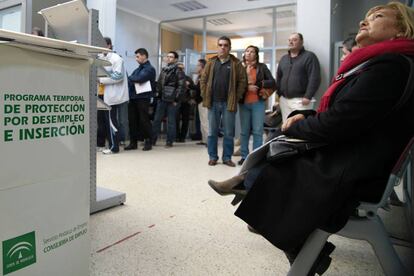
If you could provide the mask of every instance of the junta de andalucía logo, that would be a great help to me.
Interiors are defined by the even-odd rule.
[[[3,262],[3,274],[5,275],[15,271],[19,270],[35,263],[36,263],[36,250],[35,233],[34,231],[2,242]]]

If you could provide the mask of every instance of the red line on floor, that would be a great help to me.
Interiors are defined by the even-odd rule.
[[[103,248],[96,251],[96,253],[100,253],[120,243],[141,233],[140,231],[138,232],[137,232],[126,237],[118,241]],[[149,225],[148,228],[152,228],[155,227],[155,224],[151,224],[153,225]],[[175,216],[175,215],[171,215],[170,218],[176,217]]]
[[[130,235],[114,243],[96,251],[96,253],[100,253],[112,247],[113,246],[118,244],[124,241],[137,235],[141,233],[142,232],[137,232],[135,233]]]

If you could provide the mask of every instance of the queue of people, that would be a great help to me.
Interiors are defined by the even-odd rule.
[[[218,55],[212,58],[207,62],[203,59],[199,60],[197,66],[198,76],[194,83],[191,77],[184,75],[184,65],[178,61],[178,53],[172,50],[166,55],[167,64],[160,73],[157,82],[155,69],[148,59],[148,53],[146,49],[140,48],[135,51],[136,59],[139,66],[127,78],[122,57],[114,52],[101,57],[106,60],[113,61],[111,66],[105,68],[111,76],[99,78],[99,96],[111,107],[111,111],[98,111],[98,147],[103,148],[105,144],[105,137],[109,142],[109,147],[102,152],[106,154],[119,153],[120,117],[119,105],[129,100],[128,107],[129,144],[123,148],[127,151],[138,149],[138,140],[144,140],[143,151],[151,150],[157,142],[163,120],[166,118],[167,131],[166,148],[171,148],[174,142],[184,142],[188,134],[190,111],[195,122],[199,121],[195,135],[196,139],[202,140],[198,144],[207,146],[209,157],[208,165],[215,166],[219,158],[217,152],[219,132],[223,130],[223,163],[231,167],[237,166],[231,159],[234,148],[234,143],[236,112],[239,107],[241,127],[242,157],[237,164],[241,165],[249,152],[248,146],[250,134],[253,134],[253,150],[263,144],[263,125],[265,110],[265,101],[275,90],[275,81],[266,65],[258,62],[259,48],[253,45],[247,46],[242,62],[230,54],[231,44],[230,38],[223,36],[218,39]],[[155,99],[156,106],[152,121],[149,113],[151,102]],[[110,38],[105,38],[109,49],[113,47]]]
[[[98,150],[106,154],[118,153],[120,141],[119,136],[122,131],[119,124],[121,114],[120,105],[128,101],[129,144],[123,150],[137,150],[140,139],[144,141],[143,151],[149,151],[156,143],[164,117],[167,117],[167,135],[166,148],[173,147],[173,141],[184,142],[188,132],[190,111],[191,107],[194,115],[199,115],[197,104],[201,102],[199,83],[195,85],[190,77],[185,75],[183,65],[178,62],[178,54],[174,51],[169,52],[167,56],[167,66],[163,68],[156,83],[156,71],[148,59],[148,51],[144,48],[140,48],[135,51],[138,68],[134,70],[130,76],[126,75],[123,58],[114,52],[101,55],[102,59],[110,61],[112,65],[105,67],[110,76],[98,78],[98,96],[110,107],[109,111],[98,110],[98,127],[97,144]],[[199,75],[205,64],[205,59],[199,59]],[[106,37],[107,47],[112,50],[112,43],[110,38]],[[150,114],[150,106],[156,106],[152,120]],[[198,129],[199,135],[193,138],[201,141],[201,129]],[[104,150],[107,141],[109,146]],[[204,122],[198,125],[205,125]]]
[[[278,69],[276,82],[265,64],[259,62],[259,48],[253,45],[246,46],[242,61],[230,54],[232,40],[224,35],[217,40],[217,55],[208,60],[200,59],[197,65],[197,78],[194,83],[191,77],[184,75],[184,65],[178,61],[179,55],[174,50],[166,54],[166,65],[160,73],[157,80],[155,69],[148,60],[148,51],[142,47],[135,51],[136,60],[139,65],[125,81],[126,76],[122,58],[114,52],[108,55],[116,58],[117,64],[105,68],[110,72],[119,72],[108,77],[99,79],[100,91],[117,91],[117,95],[125,95],[125,84],[129,90],[128,117],[129,143],[124,149],[128,151],[137,149],[139,139],[144,141],[143,151],[149,151],[157,142],[162,123],[166,117],[167,137],[165,147],[171,148],[174,142],[184,142],[188,134],[190,112],[192,112],[196,125],[196,139],[202,140],[197,144],[206,145],[209,158],[208,165],[213,166],[218,163],[218,139],[221,133],[223,137],[223,152],[221,157],[223,164],[234,168],[236,164],[231,160],[234,150],[235,125],[237,110],[240,117],[240,145],[241,158],[237,163],[241,166],[249,153],[249,139],[253,136],[253,150],[261,146],[263,142],[264,121],[266,101],[275,90],[279,95],[282,108],[282,115],[295,110],[313,109],[311,105],[312,98],[320,84],[319,62],[314,54],[303,49],[303,36],[299,33],[293,33],[288,39],[289,51],[282,59]],[[119,152],[119,137],[120,127],[118,123],[119,109],[116,105],[107,115],[98,114],[98,147],[105,146],[105,137],[108,137],[110,147],[102,152],[106,154]],[[152,120],[149,113],[151,102],[156,103]],[[106,103],[112,106],[108,93],[102,97]],[[109,38],[104,38],[109,42],[108,47],[113,48]],[[122,102],[128,101],[124,96]],[[103,58],[109,59],[104,54]]]

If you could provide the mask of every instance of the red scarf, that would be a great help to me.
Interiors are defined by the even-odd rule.
[[[331,84],[323,95],[317,112],[323,112],[327,110],[329,106],[330,99],[332,95],[339,86],[347,79],[340,76],[353,68],[366,61],[374,57],[387,53],[399,53],[409,55],[414,55],[414,40],[403,38],[400,39],[388,40],[371,45],[366,47],[354,50],[349,56],[347,56],[339,68],[336,76],[333,80]]]

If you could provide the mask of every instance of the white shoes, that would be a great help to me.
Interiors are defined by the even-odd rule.
[[[106,155],[109,154],[113,154],[113,152],[109,149],[106,149],[102,150],[102,153]]]

